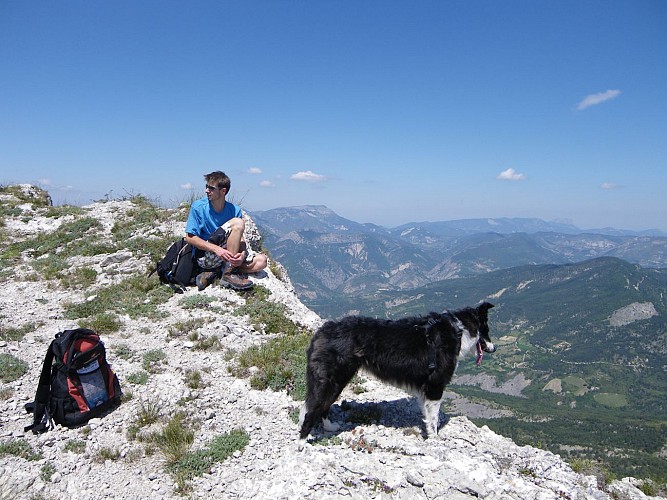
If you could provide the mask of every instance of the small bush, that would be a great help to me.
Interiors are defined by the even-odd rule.
[[[126,344],[118,344],[112,348],[113,354],[123,360],[129,361],[135,358],[135,354],[133,350]]]
[[[123,325],[123,323],[114,313],[104,312],[103,313],[97,314],[91,318],[85,319],[78,322],[81,327],[90,329],[100,334],[108,334],[118,332]]]
[[[25,334],[35,330],[36,326],[32,323],[28,323],[18,327],[8,327],[0,326],[0,340],[7,341],[19,341],[23,339]]]
[[[207,337],[199,338],[195,344],[194,349],[197,350],[220,350],[222,347],[220,340],[216,335],[210,336],[212,337]]]
[[[4,382],[11,382],[18,379],[27,373],[29,368],[28,364],[12,355],[4,353],[0,353],[0,379]]]
[[[269,301],[268,298],[271,292],[264,287],[257,285],[248,293],[245,304],[234,311],[234,315],[241,316],[249,316],[251,323],[256,330],[269,334],[274,333],[281,333],[287,335],[294,335],[299,333],[302,329],[286,316],[286,307],[282,304]]]
[[[196,295],[191,295],[184,297],[179,301],[179,305],[185,310],[202,309],[210,308],[210,304],[217,301],[216,297],[200,294]]]
[[[261,345],[251,347],[239,355],[236,367],[231,370],[234,375],[240,377],[247,377],[250,373],[250,368],[257,368],[250,381],[253,388],[260,390],[269,388],[275,391],[286,390],[294,399],[301,400],[305,399],[306,385],[305,381],[306,363],[305,351],[312,337],[308,334],[302,333],[298,335],[276,337]]]
[[[150,400],[146,400],[141,402],[139,410],[136,417],[134,421],[139,427],[144,427],[152,424],[157,422],[159,418],[160,414],[160,406],[158,402]]]
[[[135,439],[140,429],[153,424],[159,420],[160,414],[160,407],[158,403],[154,401],[147,400],[141,402],[140,407],[135,418],[128,428],[128,437],[131,439]]]
[[[116,284],[96,290],[95,296],[80,303],[72,303],[64,304],[65,316],[68,319],[86,318],[101,314],[112,312],[119,314],[126,314],[135,320],[140,317],[155,318],[159,316],[157,306],[168,301],[174,293],[167,287],[162,287],[158,280],[147,280],[143,275],[135,275]]]
[[[78,454],[82,454],[85,451],[86,445],[84,441],[76,439],[74,439],[66,442],[64,446],[64,450]]]
[[[192,479],[210,471],[211,467],[216,463],[222,462],[230,456],[236,451],[243,450],[249,442],[249,436],[245,431],[237,429],[219,436],[213,439],[206,448],[186,453],[181,456],[178,460],[174,461],[169,465],[168,469],[179,486],[180,491],[187,490],[187,483]]]
[[[32,448],[28,442],[22,439],[14,440],[0,443],[0,457],[10,455],[25,459],[29,461],[34,461],[41,460],[42,456],[41,453],[34,452]]]
[[[70,222],[62,224],[56,231],[45,233],[41,233],[34,238],[19,243],[20,250],[30,250],[34,258],[49,254],[56,254],[64,258],[78,254],[78,245],[69,246],[69,244],[77,240],[83,239],[89,231],[102,228],[101,223],[96,219],[92,217],[83,217]],[[38,259],[33,262],[39,262]]]
[[[162,431],[149,437],[149,441],[154,442],[165,456],[169,464],[175,464],[184,457],[194,440],[194,431],[189,428],[185,414],[181,412],[177,412],[169,421]]]
[[[608,470],[604,464],[588,459],[575,459],[570,464],[573,470],[573,471],[586,475],[592,475],[596,477],[598,486],[600,489],[604,489],[607,485],[616,479],[616,477],[614,473]]]
[[[140,385],[144,385],[148,382],[149,376],[148,372],[141,370],[143,371],[135,372],[127,376],[127,381],[132,384]]]
[[[648,496],[656,496],[660,493],[658,484],[653,481],[649,479],[644,479],[639,486],[640,491]]]
[[[55,467],[52,462],[47,462],[41,467],[40,474],[40,478],[45,482],[50,482],[53,475],[56,471]]]
[[[97,277],[97,273],[94,269],[90,268],[77,268],[68,276],[61,280],[71,288],[77,286],[85,288],[94,284]]]
[[[181,321],[177,322],[170,326],[168,332],[170,337],[178,337],[186,335],[190,335],[191,333],[195,332],[205,324],[206,320],[202,318],[197,318],[193,319],[190,319],[186,321]]]
[[[144,353],[142,357],[142,368],[146,371],[150,373],[157,373],[161,371],[163,363],[167,356],[166,356],[165,352],[160,349],[150,350]]]
[[[197,370],[193,370],[187,369],[184,375],[186,385],[191,389],[198,389],[202,387],[202,377],[201,373]]]
[[[99,449],[97,453],[93,458],[94,462],[103,463],[108,460],[115,461],[120,459],[120,451],[116,448],[103,447]]]

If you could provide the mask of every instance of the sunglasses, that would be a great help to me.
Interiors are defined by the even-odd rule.
[[[205,190],[216,191],[214,190],[223,189],[220,187],[212,186],[207,184],[205,186]]]

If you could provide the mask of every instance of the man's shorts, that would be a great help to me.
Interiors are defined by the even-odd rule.
[[[231,224],[227,221],[213,233],[211,235],[208,240],[209,242],[221,247],[226,248],[226,242],[228,237],[231,232]],[[197,263],[201,268],[206,270],[219,268],[223,265],[224,261],[213,252],[207,252],[201,257],[197,258]],[[245,247],[246,253],[245,264],[249,264],[254,258],[255,253],[246,243]]]

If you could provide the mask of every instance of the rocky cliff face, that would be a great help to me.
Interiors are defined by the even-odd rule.
[[[193,423],[191,450],[203,449],[216,437],[240,428],[249,439],[245,446],[190,478],[186,494],[194,498],[410,498],[569,499],[646,498],[631,478],[606,484],[600,477],[579,474],[554,454],[530,447],[521,447],[485,428],[478,428],[463,416],[445,418],[437,439],[424,440],[421,433],[421,417],[417,405],[402,392],[368,379],[361,394],[344,393],[345,405],[336,405],[335,417],[343,424],[340,431],[325,434],[300,450],[297,441],[297,425],[291,415],[301,405],[284,391],[254,390],[247,379],[233,377],[229,369],[235,362],[234,354],[273,338],[234,312],[246,302],[245,296],[218,286],[171,295],[156,307],[158,314],[132,313],[118,314],[118,329],[102,336],[125,393],[124,402],[113,412],[78,429],[59,428],[38,436],[22,431],[31,421],[22,406],[33,398],[45,350],[56,332],[79,326],[67,316],[67,304],[91,302],[109,286],[133,277],[144,277],[152,262],[141,248],[151,236],[180,237],[184,226],[185,210],[175,210],[166,217],[149,217],[143,230],[127,234],[121,233],[125,223],[138,220],[146,207],[133,200],[98,203],[73,211],[58,211],[17,198],[17,192],[5,190],[0,195],[3,217],[1,254],[0,355],[24,362],[28,371],[16,378],[3,375],[0,397],[0,498],[177,498],[185,493],[164,453],[135,434],[137,419],[151,412],[156,420],[146,426],[159,432],[169,417],[181,412]],[[268,301],[282,303],[293,322],[313,331],[322,320],[300,303],[286,275],[275,276],[276,266],[251,279],[271,292]],[[84,217],[90,219],[80,239],[68,240],[69,229],[60,235],[58,244],[48,243],[47,236]],[[34,266],[36,260],[48,261],[61,254],[63,262],[55,275],[49,266]],[[216,339],[218,349],[198,349],[205,339]],[[365,419],[348,420],[346,412],[366,415]],[[113,242],[112,235],[123,234],[123,248]],[[248,237],[254,245],[258,238],[250,223]],[[81,254],[66,254],[63,249],[75,245]],[[135,376],[144,368],[151,375],[144,379]],[[192,373],[197,373],[200,381],[192,383]],[[188,328],[198,331],[196,336],[188,335]],[[32,239],[30,246],[16,245]],[[163,353],[152,358],[146,353]]]

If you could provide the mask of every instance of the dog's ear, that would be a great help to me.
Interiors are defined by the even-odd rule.
[[[488,310],[494,307],[494,305],[486,301],[485,301],[480,304],[479,304],[478,308],[477,308],[480,313],[486,314]]]

